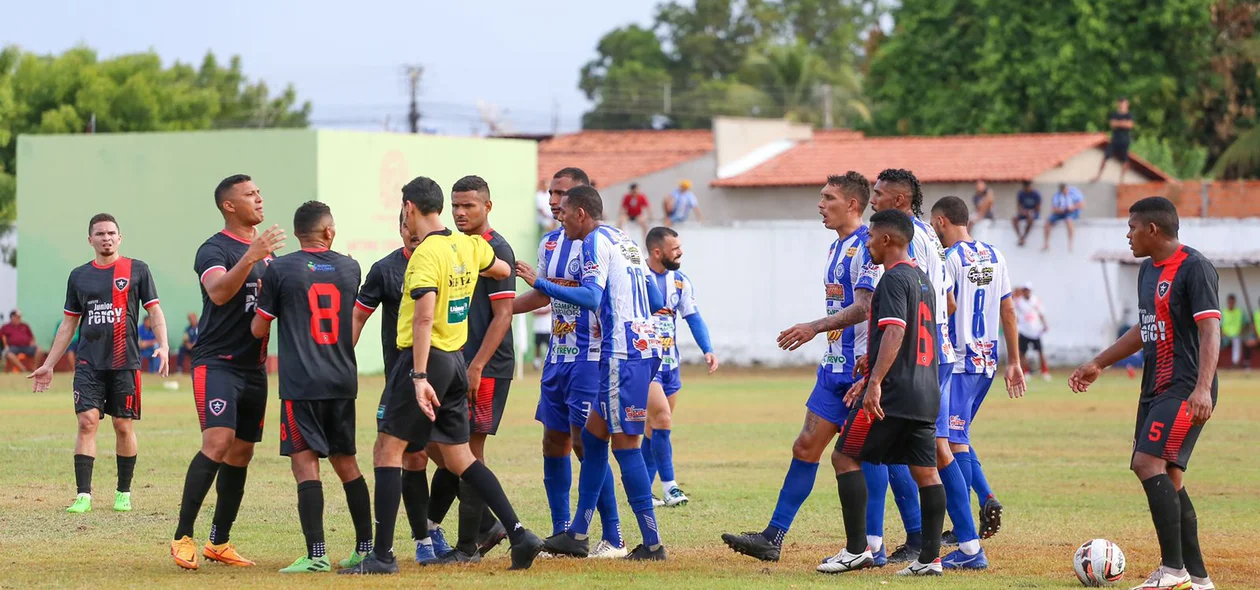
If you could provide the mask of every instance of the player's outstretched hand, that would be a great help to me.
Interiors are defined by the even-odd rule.
[[[422,411],[431,421],[435,420],[435,408],[440,406],[440,402],[431,384],[426,380],[413,380],[416,398],[419,405]]]
[[[1026,389],[1026,383],[1024,374],[1021,367],[1018,363],[1010,363],[1006,370],[1005,379],[1007,391],[1011,399],[1018,399],[1024,396]]]
[[[853,377],[864,377],[868,371],[868,355],[861,355],[856,359],[853,372]]]
[[[1192,423],[1195,425],[1201,425],[1207,422],[1211,417],[1213,409],[1210,391],[1206,389],[1196,388],[1188,399],[1188,411],[1192,417]]]
[[[26,377],[34,380],[33,391],[37,393],[41,393],[47,391],[51,383],[53,375],[53,371],[50,366],[42,365]]]
[[[866,384],[867,378],[863,376],[849,388],[843,399],[845,406],[849,408],[854,408]]]
[[[777,338],[777,342],[780,348],[785,350],[792,351],[797,349],[814,338],[817,333],[808,323],[801,323],[781,332]]]
[[[158,372],[159,376],[164,378],[169,375],[169,352],[167,348],[160,347],[154,352],[153,356],[160,359],[159,369]]]
[[[882,392],[881,386],[879,382],[872,382],[867,389],[863,405],[866,413],[875,419],[880,420],[884,419],[885,415],[883,410],[880,404]]]
[[[517,260],[515,266],[517,277],[521,279],[532,288],[537,278],[536,272],[532,265],[531,265],[526,262]]]
[[[715,354],[711,353],[706,353],[704,356],[705,361],[708,366],[709,370],[709,374],[713,374],[719,367],[719,363],[718,359]]]
[[[286,237],[285,231],[275,224],[260,234],[251,242],[246,254],[246,258],[256,263],[263,260],[276,251],[284,247],[284,241]]]
[[[1101,368],[1096,362],[1092,360],[1081,365],[1073,372],[1069,378],[1069,386],[1072,391],[1076,393],[1080,393],[1085,392],[1092,383],[1097,379],[1101,372]]]

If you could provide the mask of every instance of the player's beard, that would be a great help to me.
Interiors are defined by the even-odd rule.
[[[667,270],[674,271],[678,270],[681,266],[680,260],[676,259],[662,259],[662,264]]]

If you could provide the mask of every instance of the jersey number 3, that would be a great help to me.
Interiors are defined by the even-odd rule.
[[[916,364],[920,366],[930,366],[934,364],[936,347],[934,343],[934,335],[931,327],[933,319],[931,310],[925,302],[920,302],[918,317],[918,330]]]
[[[332,345],[338,342],[340,323],[338,312],[341,306],[341,294],[336,284],[326,283],[314,283],[308,289],[307,296],[309,308],[311,313],[310,326],[310,332],[313,339],[317,344]]]

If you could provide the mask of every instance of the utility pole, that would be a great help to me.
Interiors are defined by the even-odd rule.
[[[557,97],[553,96],[552,115],[552,135],[559,135],[560,117],[560,103]]]
[[[833,117],[832,94],[832,86],[829,84],[823,84],[821,87],[821,92],[823,116],[823,129],[832,129],[834,124]]]
[[[664,85],[663,94],[663,112],[665,115],[669,115],[671,111],[671,82],[667,81]]]
[[[419,132],[419,121],[421,117],[419,110],[417,101],[419,84],[423,71],[423,66],[413,64],[405,66],[404,70],[408,80],[410,95],[410,104],[408,118],[411,133],[415,134]]]

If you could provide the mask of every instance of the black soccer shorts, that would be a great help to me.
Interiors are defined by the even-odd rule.
[[[1045,351],[1042,347],[1041,338],[1029,338],[1021,334],[1018,337],[1018,346],[1020,355],[1026,355],[1029,350],[1034,349],[1043,352]]]
[[[221,427],[234,429],[236,439],[256,443],[262,441],[266,408],[268,383],[265,368],[245,368],[216,363],[193,366],[193,391],[201,429]]]
[[[470,407],[471,431],[479,434],[496,435],[504,413],[511,383],[511,378],[497,378],[483,377],[480,382],[475,403]]]
[[[839,434],[835,447],[836,451],[853,458],[876,464],[904,464],[912,466],[936,467],[936,426],[934,422],[919,421],[887,416],[882,420],[876,420],[860,407],[851,411]]]
[[[1162,458],[1183,470],[1187,469],[1189,459],[1204,425],[1192,425],[1192,416],[1188,403],[1185,399],[1165,394],[1152,399],[1140,401],[1138,408],[1133,452]]]
[[[308,450],[313,451],[322,459],[334,455],[345,455],[352,456],[356,454],[355,399],[329,399],[325,400],[281,400],[280,451],[281,456],[290,456],[295,453]]]
[[[139,370],[94,370],[80,365],[75,371],[73,379],[74,406],[76,414],[92,410],[98,411],[100,418],[107,414],[116,418],[127,418],[139,420],[141,416],[141,379]]]
[[[399,359],[387,378],[386,395],[378,411],[378,431],[407,441],[421,448],[430,442],[445,444],[459,444],[468,442],[470,434],[466,368],[462,353],[431,349],[427,365],[428,381],[434,389],[441,405],[435,409],[435,420],[431,421],[423,414],[415,397],[415,387],[409,375],[414,366],[410,347],[401,351]]]

